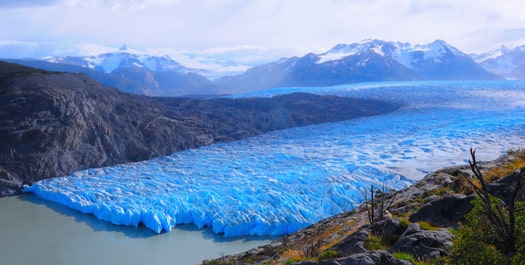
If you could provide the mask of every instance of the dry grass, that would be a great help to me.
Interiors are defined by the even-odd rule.
[[[504,177],[521,168],[525,167],[525,159],[524,159],[517,157],[517,158],[510,162],[510,163],[497,168],[493,168],[493,169],[487,171],[484,176],[487,181],[489,182],[500,179],[500,178]]]
[[[487,183],[498,180],[502,178],[507,176],[513,172],[521,168],[525,167],[525,149],[520,149],[517,151],[509,151],[509,154],[515,158],[499,166],[483,170],[482,171],[483,176]],[[460,193],[469,195],[473,193],[474,191],[473,187],[468,183],[465,176],[462,175],[455,178],[456,186],[456,191]],[[475,186],[481,187],[479,180],[474,178],[472,181]]]
[[[281,258],[284,260],[291,260],[300,261],[306,259],[306,258],[303,253],[303,251],[293,249],[290,249],[286,250],[282,253]]]

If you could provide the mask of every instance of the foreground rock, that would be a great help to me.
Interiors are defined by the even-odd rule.
[[[127,94],[115,89],[104,87],[84,75],[47,72],[12,64],[0,62],[0,168],[0,196],[10,195],[19,192],[22,185],[42,179],[70,174],[82,169],[106,166],[149,159],[187,149],[224,141],[236,140],[276,130],[325,122],[341,121],[358,117],[381,114],[395,110],[398,106],[385,102],[303,94],[293,94],[271,98],[231,99],[227,98],[205,99],[171,98],[155,98]]]
[[[435,259],[447,253],[446,249],[452,245],[452,241],[453,235],[447,229],[429,230],[422,230],[418,223],[412,223],[388,251],[393,253],[398,252],[408,253],[414,257],[421,260]]]

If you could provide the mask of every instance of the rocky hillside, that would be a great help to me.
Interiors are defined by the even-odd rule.
[[[156,98],[129,94],[103,86],[83,74],[60,73],[38,70],[13,64],[0,62],[0,170],[0,195],[9,195],[19,192],[22,184],[29,184],[37,180],[69,174],[82,169],[107,166],[123,163],[144,160],[221,141],[229,141],[252,136],[275,130],[318,123],[344,120],[362,116],[381,114],[395,110],[399,106],[384,102],[302,94],[294,94],[269,98],[232,99],[228,98],[200,99],[178,98]]]
[[[469,165],[447,168],[428,175],[408,188],[386,194],[384,201],[387,209],[383,218],[370,226],[369,214],[364,204],[352,211],[329,218],[271,243],[237,255],[225,256],[215,260],[204,260],[203,265],[255,264],[274,264],[329,265],[358,264],[363,265],[386,264],[446,264],[446,257],[450,254],[449,248],[453,243],[454,236],[451,232],[451,228],[457,228],[465,219],[465,215],[474,207],[471,203],[475,196],[465,177],[473,174]],[[488,192],[503,200],[512,193],[510,189],[519,177],[525,182],[525,151],[517,154],[510,154],[495,161],[479,163],[480,168],[485,177],[494,180],[487,185]],[[525,201],[525,187],[522,186],[516,197],[517,201]]]

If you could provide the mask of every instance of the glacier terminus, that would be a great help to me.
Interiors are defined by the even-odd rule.
[[[379,187],[384,183],[391,189],[401,189],[439,168],[466,163],[469,148],[476,148],[479,160],[495,159],[510,149],[525,146],[525,81],[422,81],[417,82],[393,82],[365,83],[327,87],[299,87],[279,88],[239,95],[234,97],[270,96],[294,92],[307,92],[316,94],[378,99],[400,103],[404,107],[389,114],[278,131],[229,143],[220,143],[146,161],[109,167],[84,170],[66,176],[43,180],[24,187],[24,191],[34,193],[42,198],[64,204],[72,208],[118,225],[145,226],[158,233],[170,230],[178,224],[193,224],[199,227],[210,227],[215,232],[230,236],[257,235],[281,235],[291,233],[320,220],[352,209],[362,202],[362,190],[374,185]]]

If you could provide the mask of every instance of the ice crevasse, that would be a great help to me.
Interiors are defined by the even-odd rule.
[[[469,148],[476,147],[480,159],[495,159],[507,150],[525,145],[525,82],[498,81],[494,82],[404,82],[376,83],[317,88],[296,88],[276,89],[242,96],[267,96],[298,91],[334,95],[400,101],[405,107],[391,114],[278,131],[234,142],[217,144],[146,161],[104,168],[83,170],[67,176],[43,180],[23,188],[27,192],[31,192],[42,198],[60,203],[118,225],[138,226],[142,224],[156,232],[169,231],[178,224],[194,224],[199,227],[211,227],[215,232],[230,236],[253,235],[279,235],[291,233],[320,220],[352,209],[363,201],[362,190],[374,185],[380,187],[384,182],[389,188],[400,189],[438,168],[466,163]]]

